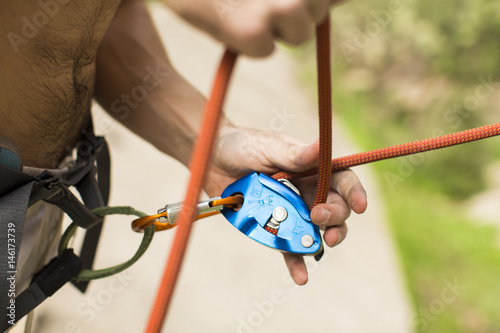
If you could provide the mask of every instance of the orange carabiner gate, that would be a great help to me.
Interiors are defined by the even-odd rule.
[[[153,224],[155,225],[155,231],[161,231],[171,229],[177,225],[176,221],[177,219],[178,213],[182,208],[182,203],[176,203],[178,204],[167,205],[163,208],[159,210],[157,214],[142,217],[134,220],[131,225],[133,231],[138,232],[143,232],[145,229]],[[237,206],[242,204],[244,199],[242,195],[237,195],[224,198],[215,198],[200,202],[198,205],[198,209],[200,213],[196,216],[195,220],[197,220],[214,215],[218,214],[223,207],[233,208],[237,208]]]

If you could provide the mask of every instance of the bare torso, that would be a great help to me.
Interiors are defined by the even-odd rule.
[[[92,100],[95,77],[95,61],[97,50],[121,0],[36,0],[20,1],[0,0],[0,27],[2,32],[0,40],[0,135],[9,138],[17,144],[23,157],[24,165],[51,168],[56,166],[76,142],[88,120],[88,112]]]

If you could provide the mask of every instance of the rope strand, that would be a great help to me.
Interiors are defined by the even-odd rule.
[[[192,154],[190,167],[191,175],[182,210],[179,217],[177,231],[174,240],[151,312],[145,332],[150,333],[159,333],[162,328],[174,290],[186,249],[193,221],[197,212],[197,205],[206,173],[222,112],[223,103],[233,68],[236,61],[236,54],[230,51],[226,51],[221,61],[212,89],[210,97],[206,105],[201,130]]]
[[[326,202],[330,186],[332,149],[332,121],[331,82],[330,55],[330,21],[328,16],[325,21],[316,28],[316,45],[317,49],[316,53],[317,61],[318,85],[318,101],[319,123],[319,146],[318,181],[314,198],[310,206],[311,209],[318,204]]]
[[[348,168],[378,161],[439,149],[484,139],[500,135],[500,123],[488,125],[459,132],[397,145],[355,154],[333,159],[331,162],[332,172],[348,169]],[[304,172],[278,172],[271,177],[277,179],[286,179],[290,181],[318,174],[318,167]]]

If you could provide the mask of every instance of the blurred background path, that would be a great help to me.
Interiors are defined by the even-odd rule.
[[[393,242],[387,227],[383,202],[369,167],[355,169],[368,192],[369,204],[367,212],[360,216],[352,215],[348,222],[349,228],[348,238],[337,248],[328,250],[319,264],[309,259],[310,279],[305,287],[296,287],[291,281],[281,255],[246,238],[220,216],[196,223],[164,332],[283,332],[398,333],[411,332],[412,315]],[[71,286],[66,286],[38,311],[34,332],[66,333],[73,332],[141,332],[144,328],[174,234],[168,231],[156,234],[150,249],[137,264],[119,276],[93,282],[87,294],[81,295]],[[238,125],[260,129],[267,128],[287,134],[309,143],[317,137],[316,102],[308,97],[294,75],[297,64],[290,60],[286,51],[279,49],[273,56],[264,60],[239,59],[226,106],[227,116]],[[152,213],[165,204],[182,200],[188,173],[179,163],[161,154],[148,144],[129,133],[96,107],[95,112],[96,130],[106,135],[112,149],[113,183],[111,205],[132,205],[140,210]],[[188,26],[161,6],[153,5],[152,12],[174,65],[205,95],[208,91],[223,48]],[[130,231],[130,217],[108,219],[100,245],[96,267],[110,266],[128,259],[135,251],[142,237]],[[334,157],[359,151],[351,142],[339,119],[334,119]]]
[[[478,224],[494,225],[498,231],[500,228],[499,200],[500,196],[500,163],[496,162],[488,167],[486,173],[486,178],[489,184],[489,188],[486,190],[472,197],[466,202],[470,216],[478,221]],[[500,247],[500,231],[496,235],[496,242]]]

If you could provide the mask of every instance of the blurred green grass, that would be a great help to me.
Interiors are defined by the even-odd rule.
[[[484,85],[485,81],[497,81],[500,75],[500,44],[495,37],[500,36],[500,3],[492,0],[434,2],[428,1],[412,2],[374,0],[370,2],[350,2],[332,11],[332,67],[334,112],[341,117],[362,149],[368,150],[453,132],[500,121],[500,113],[496,111],[500,99],[497,85]],[[500,332],[500,259],[499,230],[468,216],[465,202],[489,187],[484,175],[486,166],[500,159],[499,139],[495,138],[425,154],[412,158],[408,157],[374,164],[386,203],[390,224],[397,246],[414,306],[413,327],[416,332]],[[310,44],[293,53],[301,64],[298,75],[314,98],[316,83],[314,45]],[[454,283],[465,287],[457,296],[450,292]],[[476,93],[479,86],[482,92],[491,92],[478,100]],[[477,104],[470,104],[475,95]]]
[[[433,194],[427,190],[412,186],[402,185],[394,192],[386,195],[389,216],[413,299],[415,313],[413,319],[416,332],[500,332],[500,312],[498,300],[500,293],[500,286],[498,279],[500,272],[500,253],[495,228],[491,226],[478,225],[468,219],[464,211],[446,197]],[[459,285],[457,292],[448,289],[450,283]]]
[[[500,308],[498,299],[500,294],[500,249],[497,229],[469,218],[461,200],[455,195],[449,195],[445,188],[449,182],[462,181],[464,189],[478,188],[473,182],[481,175],[472,175],[461,166],[457,172],[448,172],[449,168],[454,166],[439,161],[444,153],[448,158],[454,154],[467,156],[469,151],[481,150],[477,146],[486,143],[472,143],[468,147],[462,146],[420,155],[423,160],[421,165],[403,162],[404,158],[376,163],[373,165],[381,185],[390,224],[397,246],[414,306],[413,328],[418,332],[500,332]],[[342,99],[335,96],[334,100],[345,99],[342,109],[352,115],[343,118],[360,146],[365,150],[377,148],[387,144],[381,142],[378,132],[360,122],[354,109],[363,110],[369,115],[374,107],[369,104],[370,98],[343,94]],[[444,308],[440,310],[443,290],[447,287],[446,282],[452,282],[456,280],[462,285],[466,286],[466,290],[450,303],[444,303]],[[408,134],[396,128],[392,134],[399,139],[389,144],[395,144],[407,141]],[[402,167],[410,171],[408,177],[400,172]],[[435,175],[432,168],[441,169]],[[397,177],[395,182],[391,182],[391,176]],[[385,130],[392,130],[390,126]],[[431,180],[437,177],[443,178]]]

